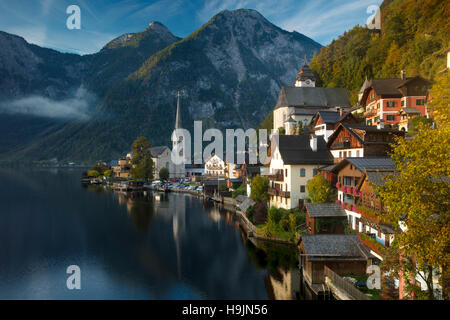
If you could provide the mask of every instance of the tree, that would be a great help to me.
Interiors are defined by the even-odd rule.
[[[431,126],[433,121],[430,119],[424,116],[415,116],[411,121],[411,125],[409,131],[412,132],[417,132],[420,126],[422,125]]]
[[[165,181],[167,181],[169,178],[169,171],[166,167],[162,167],[164,168],[161,168],[159,172],[159,176],[160,180]]]
[[[269,198],[268,193],[268,189],[269,183],[268,179],[259,175],[258,175],[252,179],[251,186],[251,195],[250,197],[256,201],[258,201],[267,202]]]
[[[234,198],[235,198],[240,195],[247,196],[247,188],[245,183],[242,183],[238,188],[233,191],[232,196]]]
[[[132,149],[133,157],[132,162],[133,166],[131,170],[131,174],[134,179],[150,180],[153,179],[153,170],[154,166],[150,151],[149,149],[152,147],[152,144],[148,141],[146,137],[139,137],[133,142]]]
[[[310,199],[312,203],[320,203],[331,202],[334,194],[331,186],[325,178],[320,174],[318,174],[308,181],[306,186]]]
[[[444,290],[444,297],[449,295],[446,282],[449,278],[448,269],[450,265],[450,221],[449,208],[450,190],[449,184],[450,168],[450,132],[449,109],[450,85],[448,72],[437,80],[431,91],[432,100],[430,110],[437,127],[433,128],[424,124],[419,124],[417,133],[414,138],[409,140],[398,138],[391,157],[395,163],[398,171],[395,175],[387,177],[384,186],[376,188],[387,212],[379,217],[395,226],[399,225],[400,220],[406,229],[395,237],[396,247],[400,249],[404,265],[413,265],[415,274],[421,277],[427,284],[428,299],[433,299],[434,288],[431,275],[433,269],[442,268],[443,274],[439,277]],[[414,263],[408,263],[411,259]]]
[[[96,170],[91,170],[87,172],[89,178],[90,177],[95,177],[95,178],[99,176],[101,174]]]

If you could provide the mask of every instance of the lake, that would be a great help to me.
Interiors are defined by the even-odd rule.
[[[166,196],[150,193],[144,196],[114,193],[101,186],[83,187],[80,182],[81,170],[53,169],[0,168],[0,299],[291,299],[296,297],[299,285],[295,251],[284,246],[266,245],[258,248],[249,242],[235,220],[233,212],[212,204],[192,195],[173,193]],[[80,266],[81,274],[81,290],[69,290],[66,285],[67,268],[72,265]]]

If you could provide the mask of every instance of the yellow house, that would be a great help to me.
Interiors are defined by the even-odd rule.
[[[319,173],[318,169],[324,166],[333,164],[333,156],[327,148],[324,138],[313,135],[279,135],[278,140],[274,136],[271,143],[275,143],[275,148],[270,160],[269,189],[269,205],[274,207],[289,209],[298,207],[302,208],[304,202],[308,197],[308,193],[306,187],[307,182]]]

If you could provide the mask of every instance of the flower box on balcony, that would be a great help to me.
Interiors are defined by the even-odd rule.
[[[345,192],[345,187],[341,187],[341,191],[344,192]]]
[[[338,189],[340,188],[340,184],[337,182],[335,186],[336,186],[337,190]]]
[[[352,189],[352,193],[355,195],[357,195],[358,194],[356,189],[354,186]]]
[[[351,188],[350,187],[346,187],[346,193],[350,193],[349,194],[351,193]]]
[[[341,203],[340,200],[336,200],[336,203],[339,204]]]
[[[361,233],[359,233],[358,236],[361,242],[368,247],[374,251],[379,254],[382,254],[384,250],[384,246],[376,241],[376,240],[365,234]]]

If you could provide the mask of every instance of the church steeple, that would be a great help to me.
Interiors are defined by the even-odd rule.
[[[177,107],[176,116],[175,129],[181,129],[182,127],[181,115],[180,106],[180,93],[178,90],[177,97]]]
[[[298,73],[299,75],[296,80],[295,82],[295,86],[298,87],[315,87],[315,83],[316,79],[311,69],[307,63],[307,58],[305,54],[304,63],[301,69]]]

